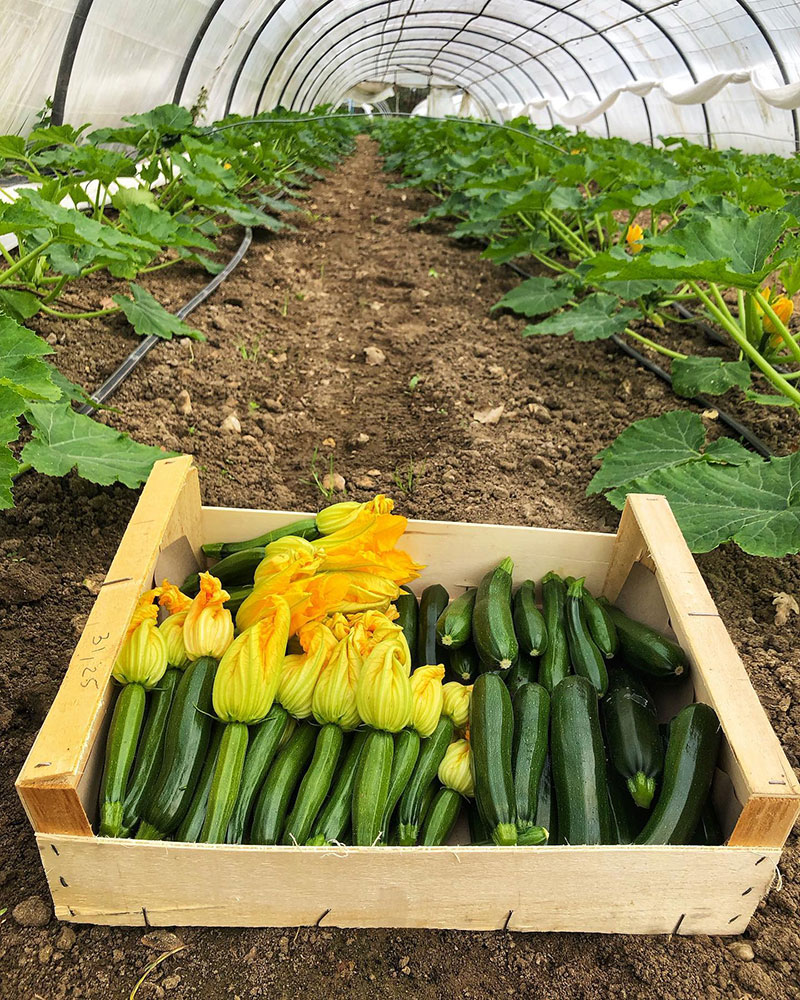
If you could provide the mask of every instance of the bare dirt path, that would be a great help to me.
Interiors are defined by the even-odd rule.
[[[423,516],[613,531],[618,515],[603,500],[584,497],[594,454],[633,420],[680,406],[661,384],[600,344],[576,345],[566,339],[521,340],[522,321],[489,313],[490,306],[517,280],[437,232],[409,230],[407,224],[427,206],[421,195],[388,188],[372,143],[362,137],[356,154],[325,181],[313,186],[296,234],[257,240],[241,268],[191,319],[209,336],[205,345],[160,344],[114,399],[118,411],[103,418],[145,441],[196,455],[205,503],[315,510],[325,502],[313,482],[312,457],[321,478],[332,459],[351,496],[361,499],[378,489],[394,494],[405,513]],[[661,997],[674,1000],[799,996],[797,848],[785,856],[783,892],[771,894],[743,940],[383,931],[178,929],[174,932],[57,925],[21,926],[10,912],[30,896],[49,899],[32,835],[11,786],[57,687],[91,603],[137,497],[129,490],[29,476],[17,486],[18,508],[0,519],[0,742],[3,779],[0,789],[0,904],[2,995],[30,999],[116,1000],[127,996],[149,960],[182,942],[188,945],[149,977],[137,997],[231,998],[308,996],[450,998],[546,997],[550,1000]],[[800,750],[800,657],[796,623],[775,630],[773,592],[800,593],[800,560],[754,560],[731,548],[698,560],[792,763]],[[57,362],[66,374],[93,388],[134,342],[118,321],[42,328],[57,335]],[[195,271],[172,269],[154,276],[147,287],[172,306],[184,301],[203,280]],[[240,421],[241,434],[219,429],[231,413]],[[503,406],[498,423],[481,423],[488,411]],[[99,299],[108,289],[96,281],[86,295]],[[180,391],[188,392],[192,412],[180,412]],[[35,904],[17,915],[33,921]]]

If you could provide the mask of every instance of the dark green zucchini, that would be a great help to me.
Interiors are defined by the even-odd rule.
[[[512,772],[514,779],[517,830],[519,835],[535,825],[539,785],[548,749],[550,698],[546,690],[538,683],[529,683],[522,686],[516,693],[512,701],[513,718]]]
[[[539,826],[531,826],[518,836],[517,846],[538,846],[547,844],[550,839],[550,834],[547,828]]]
[[[611,658],[616,654],[618,647],[618,637],[613,620],[606,606],[601,603],[584,587],[583,602],[584,617],[592,638],[604,657]]]
[[[492,839],[501,846],[516,844],[517,839],[515,792],[512,771],[512,752],[514,721],[511,699],[505,684],[499,674],[487,673],[479,676],[474,685],[470,704],[470,740],[476,800],[489,828]]]
[[[636,805],[644,809],[649,809],[655,792],[656,780],[663,769],[664,753],[658,726],[656,706],[647,688],[631,673],[621,668],[612,671],[606,696],[603,702],[603,719],[610,763],[624,780]]]
[[[225,841],[230,844],[241,844],[244,840],[255,800],[278,749],[289,720],[288,712],[281,706],[274,703],[268,715],[262,722],[250,727],[250,735],[236,803],[228,825]]]
[[[513,699],[520,688],[527,684],[536,682],[539,668],[536,661],[521,651],[518,660],[504,676],[510,694]]]
[[[206,757],[188,809],[181,823],[173,835],[174,840],[180,842],[194,843],[199,841],[202,831],[205,819],[209,795],[214,775],[223,733],[225,727],[223,723],[216,721],[214,725]]]
[[[419,842],[423,846],[439,846],[445,843],[449,837],[458,819],[464,799],[457,791],[448,787],[441,787],[435,795],[423,824],[422,831]]]
[[[590,681],[581,676],[572,676],[562,680],[553,692],[551,706],[551,763],[558,810],[559,842],[570,845],[607,844],[613,841],[613,825],[607,787],[607,771],[599,717],[597,693]]]
[[[443,646],[449,649],[457,649],[464,646],[470,639],[472,632],[472,616],[477,592],[475,588],[470,588],[452,601],[442,612],[437,621],[436,628],[437,641]]]
[[[382,832],[381,825],[388,798],[394,749],[394,738],[392,733],[381,730],[370,730],[359,758],[354,784],[351,816],[353,845],[370,846],[377,844]]]
[[[509,670],[517,658],[520,649],[514,632],[511,603],[513,562],[509,556],[495,568],[486,573],[479,584],[473,610],[472,627],[473,640],[481,662],[492,670]]]
[[[701,813],[700,818],[691,839],[692,843],[705,846],[718,846],[724,843],[724,836],[709,793]]]
[[[615,835],[614,842],[618,844],[632,844],[641,831],[647,818],[647,814],[637,807],[632,798],[625,782],[610,763],[607,766],[608,792]]]
[[[470,835],[470,843],[474,845],[487,843],[491,842],[490,832],[474,800],[468,804],[468,819]]]
[[[664,679],[668,679],[681,676],[688,668],[688,661],[681,647],[656,630],[625,615],[620,609],[601,598],[600,603],[608,609],[617,631],[620,655],[626,664],[648,674]]]
[[[449,650],[447,667],[449,675],[455,680],[468,684],[476,678],[480,670],[480,663],[477,652],[471,642],[467,642],[464,646]]]
[[[384,840],[388,838],[393,814],[396,807],[412,776],[419,755],[421,743],[419,734],[411,728],[402,730],[394,736],[394,749],[388,794],[381,822],[381,835]]]
[[[135,760],[128,784],[123,806],[123,830],[120,835],[126,836],[134,829],[140,817],[141,804],[157,775],[161,760],[161,753],[167,721],[175,691],[182,675],[182,670],[172,667],[167,669],[155,688],[149,693],[144,724]]]
[[[437,776],[439,766],[454,735],[454,724],[450,718],[442,715],[433,734],[422,741],[418,758],[410,779],[401,797],[398,809],[398,838],[400,846],[412,846],[416,843],[422,823],[422,811],[424,799],[428,788]]]
[[[441,653],[437,651],[436,632],[436,626],[440,616],[449,603],[449,595],[445,588],[438,583],[425,588],[420,598],[419,610],[416,666],[436,665],[441,662]]]
[[[228,556],[215,563],[212,569],[213,574],[223,585],[227,589],[228,585],[234,584],[241,585],[252,584],[256,568],[264,558],[264,547],[256,547],[239,551]],[[182,592],[188,596],[194,597],[199,592],[199,573],[194,573],[186,578],[181,587]]]
[[[541,777],[538,792],[536,813],[534,822],[537,827],[541,827],[547,830],[549,835],[548,843],[553,844],[558,843],[558,829],[557,808],[552,778],[551,759],[548,753]]]
[[[665,760],[662,791],[645,827],[635,842],[639,844],[686,844],[691,840],[709,792],[719,751],[720,729],[716,714],[711,707],[702,703],[694,703],[681,710],[671,723]]]
[[[520,650],[520,652],[532,657],[539,656],[546,650],[548,641],[546,625],[544,618],[536,603],[536,587],[534,581],[526,580],[521,584],[516,593],[513,602],[513,623]]]
[[[312,831],[312,835],[306,843],[310,846],[322,846],[341,842],[350,824],[352,794],[358,762],[368,731],[365,729],[355,732],[353,739],[327,801],[315,821]]]
[[[540,661],[538,682],[552,695],[555,688],[571,671],[567,641],[566,624],[566,586],[557,574],[550,572],[542,578],[542,603],[548,639],[548,645]]]
[[[253,548],[265,548],[269,543],[285,536],[292,535],[312,540],[320,537],[317,527],[315,518],[303,518],[254,538],[239,542],[223,542],[207,543],[202,546],[203,552],[207,557],[220,560],[234,553]]]
[[[99,835],[105,837],[120,837],[123,831],[123,812],[125,795],[130,773],[133,766],[142,726],[146,701],[146,691],[143,685],[138,683],[128,683],[123,686],[117,697],[107,738],[105,750],[105,760],[100,792],[100,816]]]
[[[200,838],[203,843],[224,843],[229,823],[238,797],[249,738],[249,728],[245,722],[228,722],[225,726],[210,789],[205,818]]]
[[[311,762],[301,781],[294,803],[285,825],[282,836],[282,843],[288,845],[304,845],[309,837],[316,817],[332,785],[337,764],[343,747],[344,733],[340,726],[333,724],[326,724],[319,729]]]
[[[396,624],[401,627],[410,651],[412,662],[412,669],[418,665],[416,661],[418,649],[418,633],[419,603],[413,592],[408,588],[404,586],[394,603],[398,613]]]
[[[568,645],[570,660],[575,673],[586,678],[592,683],[600,698],[604,695],[608,685],[608,675],[603,656],[591,637],[583,614],[583,598],[584,594],[583,579],[572,581],[568,587],[566,613]]]
[[[290,799],[313,754],[318,730],[305,721],[297,727],[288,742],[278,754],[264,781],[255,805],[249,841],[254,844],[278,844],[282,833]]]

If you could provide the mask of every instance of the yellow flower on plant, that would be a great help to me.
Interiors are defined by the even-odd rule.
[[[639,253],[643,249],[644,241],[644,233],[642,227],[635,223],[633,223],[628,226],[625,239],[630,253],[634,255]]]
[[[468,739],[458,739],[451,743],[448,747],[438,769],[438,776],[441,784],[458,792],[463,796],[470,798],[474,797],[474,785],[471,766],[471,748]]]
[[[411,724],[421,737],[428,737],[434,732],[441,716],[443,705],[443,687],[442,682],[446,671],[442,664],[419,666],[411,675],[410,680],[412,695],[412,717]]]
[[[311,715],[313,693],[320,674],[337,645],[337,641],[332,631],[319,621],[305,624],[299,631],[298,637],[303,649],[302,653],[288,655],[284,657],[278,688],[277,698],[281,705],[295,718],[304,719]]]
[[[390,638],[378,643],[367,656],[359,675],[356,690],[356,707],[363,721],[374,729],[397,733],[411,722],[412,715],[412,691],[407,669],[405,654],[398,640]]]
[[[187,614],[183,629],[183,638],[186,649],[192,660],[209,655],[219,660],[233,640],[234,627],[230,612],[223,606],[231,597],[222,587],[220,581],[209,572],[200,573],[200,591],[193,600]]]
[[[765,287],[761,292],[761,294],[774,311],[781,323],[787,325],[794,311],[794,304],[791,298],[774,293],[770,287]],[[770,340],[770,344],[773,348],[777,348],[783,343],[783,339],[776,328],[774,323],[768,315],[763,316],[763,329],[767,332],[775,335]],[[756,308],[759,315],[763,314],[763,309],[757,301]]]

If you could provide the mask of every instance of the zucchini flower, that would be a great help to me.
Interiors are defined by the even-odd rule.
[[[457,730],[464,731],[468,725],[472,685],[466,686],[456,681],[443,685],[443,702],[442,715],[449,717],[453,722]]]
[[[451,743],[448,747],[438,769],[438,776],[442,785],[456,791],[465,797],[474,798],[474,786],[471,765],[471,750],[469,741],[465,739],[458,739]]]
[[[363,511],[374,514],[389,514],[393,509],[395,503],[384,495],[378,494],[370,501],[363,503],[352,501],[339,502],[324,509],[317,514],[316,521],[318,531],[324,536],[331,535],[346,527]]]
[[[157,622],[158,609],[153,601],[161,595],[161,588],[153,588],[142,594],[138,600],[126,630],[125,640],[127,641],[141,624],[146,621]]]
[[[366,548],[353,549],[343,546],[329,554],[325,552],[325,557],[320,568],[322,572],[333,571],[366,573],[386,578],[397,584],[407,583],[417,578],[424,567],[414,561],[408,553],[397,548],[384,552],[379,552]]]
[[[399,587],[392,581],[371,574],[342,572],[343,573],[320,573],[319,577],[331,580],[344,581],[346,585],[342,598],[327,608],[329,613],[340,611],[346,614],[370,610],[379,610],[386,611],[391,603],[399,594]]]
[[[161,587],[159,590],[158,602],[160,607],[165,608],[169,615],[173,615],[187,611],[190,607],[192,603],[192,599],[181,592],[177,586],[164,579]]]
[[[231,597],[222,587],[220,581],[209,573],[200,573],[200,590],[189,608],[183,629],[183,639],[186,650],[192,660],[208,655],[219,660],[233,640],[234,628],[230,613],[223,605]]]
[[[780,296],[769,287],[765,287],[760,293],[771,307],[781,322],[786,326],[794,311],[794,304],[792,299],[786,296]],[[762,323],[764,331],[773,335],[770,339],[770,346],[774,349],[778,349],[783,343],[783,338],[777,330],[771,317],[764,315]],[[763,315],[763,309],[756,301],[756,310],[759,315]]]
[[[643,249],[644,243],[644,233],[641,227],[637,223],[633,223],[628,226],[625,238],[629,250],[632,255],[636,255]]]
[[[442,713],[443,703],[443,687],[442,682],[445,672],[444,666],[440,664],[419,667],[411,675],[410,680],[412,695],[412,714],[411,725],[423,739],[430,736],[436,728]]]
[[[285,656],[279,682],[277,697],[281,705],[295,718],[304,719],[311,715],[313,693],[321,672],[337,645],[337,640],[329,628],[319,622],[305,624],[299,631],[299,637],[304,653]]]
[[[302,547],[281,544],[289,541],[288,537],[281,539],[267,547],[264,558],[257,567],[254,573],[254,584],[258,586],[268,586],[271,593],[280,593],[292,583],[300,579],[307,579],[314,575],[323,559],[305,539],[295,539]],[[280,546],[276,551],[270,554],[271,545]]]
[[[374,729],[390,732],[398,732],[410,723],[412,716],[412,692],[403,650],[397,640],[387,639],[377,644],[367,656],[360,673],[356,689],[356,706],[363,721]]]
[[[170,616],[160,624],[159,630],[164,637],[167,647],[168,666],[183,670],[188,666],[191,661],[183,640],[183,629],[192,600],[181,592],[178,587],[170,583],[165,579],[162,585],[159,600],[160,607],[166,608]]]
[[[236,638],[223,655],[216,673],[213,690],[213,707],[218,718],[224,722],[256,723],[264,718],[270,710],[278,687],[289,631],[290,613],[286,600],[274,594],[269,607],[259,622]]]
[[[338,643],[320,674],[312,696],[312,713],[320,724],[336,723],[345,731],[356,729],[361,721],[356,702],[356,688],[361,667],[361,658],[355,649],[349,635]]]
[[[332,633],[337,640],[345,638],[350,632],[353,626],[351,619],[354,615],[349,618],[340,612],[336,612],[327,616],[323,619],[323,623]]]
[[[152,591],[142,596],[131,620],[139,622],[128,633],[112,670],[112,676],[121,684],[139,684],[149,691],[160,681],[168,666],[167,651],[167,644],[156,623],[157,608],[152,603]]]
[[[405,517],[388,513],[375,513],[362,509],[351,522],[344,527],[322,538],[313,541],[312,544],[317,551],[323,550],[327,556],[340,549],[349,548],[353,553],[367,548],[380,552],[387,552],[393,549],[407,527],[407,521]]]

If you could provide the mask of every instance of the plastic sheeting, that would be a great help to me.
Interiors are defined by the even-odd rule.
[[[49,97],[53,102],[53,120],[114,124],[124,115],[175,100],[187,106],[202,104],[206,121],[233,112],[246,115],[279,105],[306,111],[318,103],[338,102],[355,88],[380,91],[394,85],[426,86],[468,94],[464,107],[498,119],[526,112],[538,124],[582,127],[593,133],[653,142],[661,135],[681,135],[708,144],[790,153],[800,149],[800,4],[793,0],[459,0],[166,0],[4,0],[0,6],[0,131],[27,130]]]

